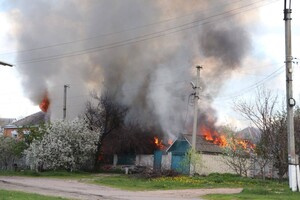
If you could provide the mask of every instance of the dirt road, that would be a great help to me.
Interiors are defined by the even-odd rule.
[[[239,188],[205,189],[172,190],[154,191],[137,191],[137,192],[121,190],[108,187],[84,183],[82,183],[76,180],[56,179],[50,178],[39,178],[17,177],[0,177],[0,189],[14,190],[40,194],[64,197],[72,199],[93,200],[151,200],[155,199],[160,200],[174,200],[178,199],[185,200],[199,200],[202,195],[214,193],[220,193],[224,194],[233,193],[239,193],[243,189]]]

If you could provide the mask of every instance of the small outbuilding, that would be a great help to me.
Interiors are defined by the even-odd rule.
[[[202,161],[201,159],[202,164],[200,168],[195,170],[196,173],[206,175],[212,173],[234,173],[223,161],[223,154],[222,147],[209,141],[205,140],[203,136],[197,134],[196,139],[196,151],[201,153]],[[181,164],[184,162],[185,156],[188,151],[191,147],[192,141],[192,134],[182,134],[177,138],[171,146],[167,149],[167,153],[171,155],[171,169],[182,173],[189,174],[189,164]]]

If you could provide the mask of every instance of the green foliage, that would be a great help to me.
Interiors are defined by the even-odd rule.
[[[57,197],[47,196],[30,193],[20,192],[4,190],[0,190],[0,200],[66,200],[66,198]]]
[[[25,142],[24,140],[19,140],[18,142],[17,140],[13,147],[13,154],[17,157],[21,157],[23,153],[24,150],[28,147]]]
[[[202,154],[191,148],[186,152],[186,153],[184,158],[180,164],[182,168],[182,169],[186,169],[190,167],[191,165],[191,174],[199,173],[200,174],[204,165],[203,163]]]
[[[12,168],[13,164],[22,156],[22,153],[26,147],[26,146],[23,140],[10,137],[8,137],[0,136],[0,167],[6,169]]]
[[[25,142],[28,146],[35,140],[41,140],[47,131],[47,126],[51,125],[49,124],[42,124],[38,127],[25,127],[21,129],[20,130],[21,133],[24,133],[24,131],[28,132],[30,134],[23,134],[24,140],[25,138]]]

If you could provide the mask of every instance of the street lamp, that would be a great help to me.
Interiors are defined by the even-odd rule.
[[[13,67],[13,65],[2,61],[0,61],[0,65],[6,66]]]

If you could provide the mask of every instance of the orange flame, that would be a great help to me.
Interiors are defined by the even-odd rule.
[[[161,150],[165,148],[165,147],[162,142],[162,141],[161,139],[160,141],[158,137],[154,137],[154,144],[155,144],[157,148]]]
[[[46,93],[43,98],[43,99],[39,105],[40,109],[44,112],[47,112],[50,104],[50,101],[48,97],[48,94]]]
[[[219,135],[217,131],[209,130],[207,127],[203,126],[199,129],[201,129],[201,134],[203,135],[204,139],[220,146],[222,146],[222,147],[227,145],[227,141],[225,136],[223,135]]]
[[[206,140],[214,144],[218,145],[222,147],[225,147],[229,145],[229,143],[226,138],[225,135],[220,134],[216,131],[215,130],[211,130],[205,126],[201,126],[203,127],[200,127],[201,134],[205,140]],[[236,139],[238,144],[244,149],[250,148],[251,149],[255,148],[255,144],[252,144],[250,141],[241,139]]]

